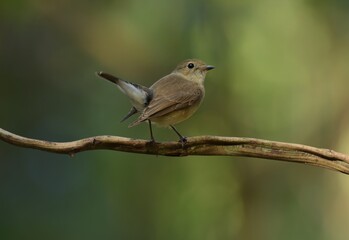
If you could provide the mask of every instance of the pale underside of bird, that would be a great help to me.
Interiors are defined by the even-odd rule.
[[[206,64],[199,60],[193,59],[182,61],[170,74],[165,76],[157,81],[149,88],[144,86],[126,81],[107,73],[102,72],[98,72],[97,75],[116,84],[119,89],[128,97],[131,102],[132,106],[129,112],[121,121],[123,122],[135,113],[140,113],[139,117],[132,123],[128,127],[136,126],[142,122],[148,121],[150,130],[151,141],[155,143],[151,123],[164,127],[171,127],[180,138],[180,142],[184,145],[187,140],[177,130],[174,125],[187,119],[198,109],[205,95],[205,91],[203,83],[207,72],[215,67]]]

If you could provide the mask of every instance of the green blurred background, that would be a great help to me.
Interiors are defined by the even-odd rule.
[[[126,123],[118,123],[130,107],[128,100],[111,84],[96,77],[95,71],[103,70],[147,86],[168,73],[183,59],[195,57],[217,67],[206,78],[206,98],[200,109],[190,120],[178,125],[180,132],[187,136],[204,135],[244,136],[312,145],[349,153],[349,2],[344,0],[246,1],[237,0],[175,1],[136,1],[0,0],[0,127],[24,136],[55,141],[68,141],[90,136],[106,134],[149,139],[148,129],[145,124],[129,129]],[[93,151],[80,153],[73,157],[20,148],[0,142],[0,239],[238,239],[349,239],[349,178],[343,174],[304,165],[258,159],[231,157],[195,157],[175,158],[150,156],[108,151]],[[171,130],[154,128],[158,140],[178,140]]]

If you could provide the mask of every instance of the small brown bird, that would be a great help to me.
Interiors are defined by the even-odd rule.
[[[157,81],[149,88],[140,85],[125,81],[119,78],[103,72],[97,72],[98,75],[116,84],[121,91],[130,99],[133,106],[127,115],[121,120],[123,121],[139,111],[141,113],[137,120],[130,124],[129,127],[132,127],[144,121],[148,121],[150,130],[151,141],[155,142],[153,135],[151,122],[163,127],[171,127],[180,138],[180,142],[184,145],[187,140],[177,130],[174,125],[187,119],[198,109],[205,95],[204,81],[207,71],[214,69],[214,66],[208,65],[200,60],[194,59],[190,59],[182,62],[169,74]]]

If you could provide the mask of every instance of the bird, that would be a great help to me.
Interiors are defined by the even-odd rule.
[[[201,104],[204,98],[205,94],[204,82],[207,72],[216,67],[209,65],[198,59],[187,59],[178,64],[174,70],[169,74],[161,78],[148,88],[139,84],[130,82],[101,71],[96,73],[97,75],[116,84],[119,89],[128,97],[131,102],[132,106],[128,113],[121,121],[121,123],[136,113],[140,113],[139,117],[128,126],[132,127],[146,121],[148,122],[150,131],[151,142],[155,142],[152,129],[152,122],[161,127],[171,127],[178,136],[182,147],[187,142],[187,138],[181,135],[174,125],[186,120],[194,114]]]

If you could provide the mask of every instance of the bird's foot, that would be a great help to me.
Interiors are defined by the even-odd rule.
[[[148,142],[148,144],[154,145],[155,143],[156,145],[156,142],[154,138],[151,138]]]
[[[179,141],[182,145],[182,149],[184,147],[187,142],[187,137],[181,137]]]

